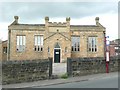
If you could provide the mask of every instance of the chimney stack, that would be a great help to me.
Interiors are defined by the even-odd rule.
[[[70,22],[68,21],[70,21],[70,17],[66,17],[66,21]]]
[[[96,24],[98,27],[99,25],[99,17],[97,17],[95,18]]]
[[[49,21],[49,17],[47,15],[45,18],[46,23],[47,22]]]
[[[14,16],[15,22],[14,20],[15,24],[18,24],[18,21],[19,17],[18,16]]]

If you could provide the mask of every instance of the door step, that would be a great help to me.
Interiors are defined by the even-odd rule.
[[[67,63],[53,63],[53,75],[59,75],[59,76],[66,73],[67,69]]]

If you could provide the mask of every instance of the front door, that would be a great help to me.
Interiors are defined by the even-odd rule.
[[[54,63],[60,63],[60,49],[54,49]]]

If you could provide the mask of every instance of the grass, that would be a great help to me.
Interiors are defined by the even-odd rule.
[[[61,78],[66,79],[68,78],[68,76],[66,72],[65,74],[61,75]]]

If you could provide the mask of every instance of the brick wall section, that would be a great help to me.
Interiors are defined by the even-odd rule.
[[[109,49],[110,51],[110,56],[115,56],[116,55],[115,50],[115,46],[114,45],[110,45]]]
[[[93,58],[68,58],[67,61],[67,71],[69,76],[78,76],[87,75],[101,73],[105,73],[106,71],[106,62],[104,58],[100,57],[94,57],[96,58],[91,57]],[[109,72],[118,71],[118,58],[116,57],[112,57],[111,59],[110,57],[109,68]]]
[[[35,81],[40,80],[48,79],[51,75],[51,69],[52,71],[50,64],[51,66],[51,62],[49,62],[53,60],[49,59],[49,60],[47,59],[43,60],[31,60],[15,61],[4,61],[2,64],[2,84],[18,83],[23,82]]]

